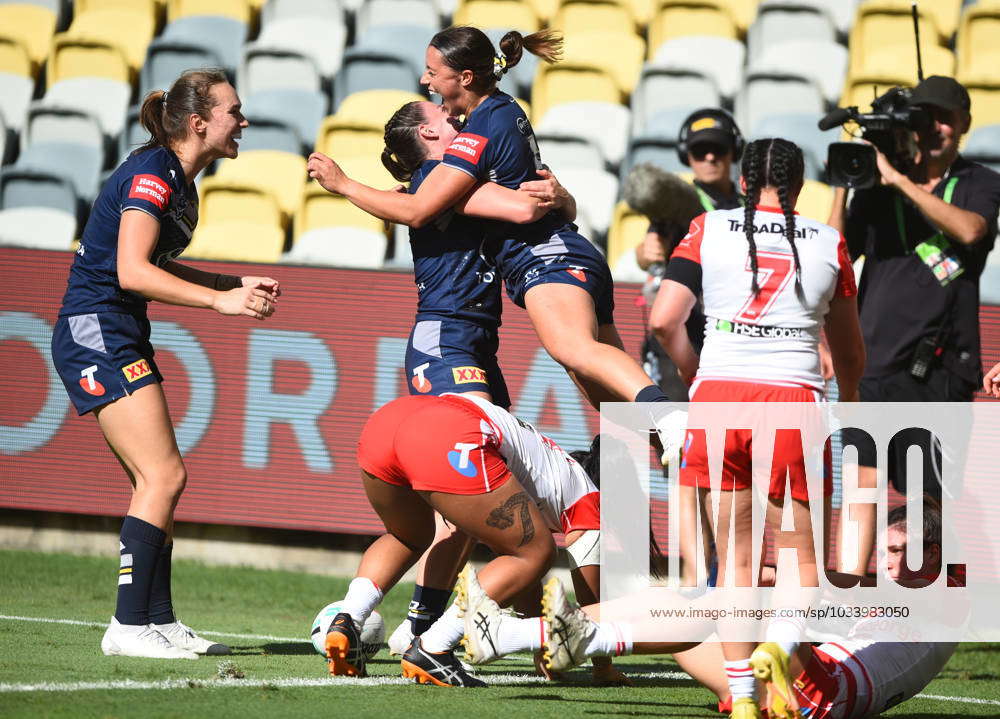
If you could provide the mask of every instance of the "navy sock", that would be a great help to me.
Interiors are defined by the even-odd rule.
[[[172,605],[171,588],[171,563],[173,543],[163,545],[158,557],[152,582],[149,603],[149,618],[151,623],[158,624],[167,624],[176,621]]]
[[[440,589],[416,585],[410,605],[408,616],[413,634],[419,635],[426,631],[435,621],[443,615],[452,593],[451,589]]]
[[[120,537],[120,565],[118,581],[118,593],[115,617],[120,624],[142,625],[150,623],[149,610],[150,593],[158,559],[166,537],[165,532],[151,524],[132,516],[127,516],[123,522]]]
[[[671,401],[661,388],[654,384],[652,384],[639,391],[634,401],[639,403],[650,402],[667,402]]]

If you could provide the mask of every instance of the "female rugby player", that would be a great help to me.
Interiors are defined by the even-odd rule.
[[[145,307],[150,300],[191,307],[210,308],[224,315],[241,315],[261,320],[273,315],[280,292],[278,281],[267,277],[237,277],[206,272],[178,264],[174,260],[189,243],[198,218],[198,199],[194,183],[196,175],[215,159],[237,157],[239,136],[247,124],[236,92],[221,70],[194,70],[183,73],[167,92],[153,91],[144,100],[139,117],[151,140],[130,155],[105,183],[95,203],[74,260],[52,341],[52,359],[79,414],[93,412],[106,440],[131,481],[134,490],[120,534],[120,563],[116,611],[100,645],[106,655],[196,659],[199,654],[229,654],[228,647],[201,638],[175,617],[171,596],[171,562],[174,509],[186,482],[186,470],[176,442],[154,355]]]
[[[496,88],[497,80],[520,61],[524,49],[554,63],[561,49],[561,36],[546,30],[525,37],[513,30],[501,39],[499,55],[486,35],[476,28],[462,26],[445,29],[434,36],[426,52],[426,71],[420,81],[442,97],[445,109],[454,117],[466,116],[464,128],[445,152],[442,162],[431,171],[414,194],[379,191],[349,179],[333,160],[317,152],[309,157],[309,174],[328,190],[345,196],[358,207],[378,217],[413,227],[424,226],[464,197],[479,181],[491,180],[514,190],[524,181],[536,179],[542,164],[530,123],[514,99]],[[570,372],[596,408],[601,400],[667,401],[634,359],[626,354],[613,323],[613,283],[604,257],[555,210],[536,222],[516,227],[496,222],[490,230],[496,241],[496,262],[512,301],[527,310],[544,349]]]
[[[692,388],[691,402],[821,402],[824,385],[818,352],[820,330],[825,328],[842,401],[855,401],[864,363],[864,348],[858,320],[854,276],[843,237],[833,228],[795,215],[794,206],[803,183],[803,156],[797,145],[782,139],[762,139],[749,144],[743,156],[741,184],[747,200],[744,208],[714,211],[697,217],[673,255],[651,313],[651,328]],[[804,464],[799,438],[788,435],[777,441],[770,483],[767,522],[780,527],[785,487],[785,466],[791,479],[793,516],[796,532],[783,535],[798,551],[801,586],[816,586],[820,558],[814,556]],[[750,431],[727,432],[719,516],[728,518],[735,503],[735,536],[749,536],[752,512]],[[680,482],[706,493],[710,487],[705,432],[687,433]],[[756,688],[749,664],[753,643],[722,643],[734,698],[752,697]],[[751,586],[752,557],[748,548],[737,549],[735,561],[728,556],[729,522],[716,528],[720,586],[729,570],[735,573],[736,586]],[[699,358],[690,344],[684,324],[702,292],[706,317],[705,344]],[[785,637],[781,644],[790,655],[798,644],[798,628],[773,622],[769,632]],[[828,471],[823,489],[827,502],[833,489]]]

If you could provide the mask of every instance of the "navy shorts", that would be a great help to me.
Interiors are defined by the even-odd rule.
[[[504,241],[504,247],[498,255],[498,265],[504,277],[507,293],[512,302],[523,308],[525,294],[534,286],[550,283],[568,284],[580,287],[589,293],[594,301],[598,325],[613,324],[614,301],[613,292],[614,286],[610,270],[604,257],[595,246],[568,225],[554,233],[543,243],[529,244],[519,240],[509,239]]]
[[[150,341],[150,325],[147,318],[125,313],[99,312],[58,318],[52,334],[52,354],[53,362],[77,411],[81,415],[130,394],[139,388],[163,379],[153,359],[154,351]]]
[[[499,345],[498,330],[464,320],[449,318],[418,318],[410,334],[405,357],[405,367],[410,395],[440,395],[446,393],[461,393],[473,391],[488,392],[494,404],[506,408],[510,406],[510,397],[496,357]]]

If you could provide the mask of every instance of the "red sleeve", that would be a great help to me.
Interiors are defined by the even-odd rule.
[[[702,240],[704,235],[704,226],[706,215],[707,214],[703,213],[691,221],[688,232],[675,249],[670,259],[681,258],[687,259],[700,265],[700,257]]]
[[[853,267],[848,253],[847,246],[844,236],[838,233],[838,245],[837,250],[839,270],[836,288],[835,292],[836,296],[849,297],[857,295],[857,289],[855,280]]]

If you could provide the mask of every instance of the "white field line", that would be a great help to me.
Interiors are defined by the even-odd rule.
[[[132,681],[24,684],[10,684],[0,683],[0,693],[44,691],[74,691],[104,689],[167,689],[193,687],[237,687],[258,688],[266,686],[287,687],[337,686],[344,685],[399,685],[413,683],[401,677],[372,677],[361,679],[342,677],[329,677],[317,679],[294,678],[256,681],[232,680],[177,679],[158,682],[136,682]],[[63,624],[100,627],[108,625],[102,622],[6,615],[0,615],[0,620]],[[205,635],[245,639],[303,643],[311,643],[306,639],[274,636],[201,631]],[[917,694],[916,698],[971,704],[1000,706],[1000,700],[981,699],[969,697]],[[533,675],[490,675],[489,684],[543,683],[544,679]],[[689,675],[682,672],[651,672],[631,675],[637,678],[654,679],[689,679]]]
[[[311,640],[300,637],[295,638],[265,635],[230,633],[198,630],[198,633],[209,636],[228,637],[241,639],[275,641],[290,643],[298,643],[309,644]],[[62,624],[97,627],[108,627],[108,622],[101,622],[33,617],[10,615],[0,615],[0,620],[33,622],[55,624]]]
[[[0,693],[77,691],[94,690],[154,690],[196,688],[261,688],[266,687],[289,688],[335,686],[364,686],[409,685],[414,683],[412,679],[390,676],[380,676],[360,679],[344,677],[302,678],[291,678],[264,680],[215,679],[196,678],[141,682],[128,680],[89,682],[73,682],[63,683],[47,682],[32,684],[12,684],[0,683]],[[490,685],[544,684],[547,680],[533,674],[496,674],[484,677]],[[653,679],[690,679],[684,672],[650,672],[629,675],[636,678]]]

